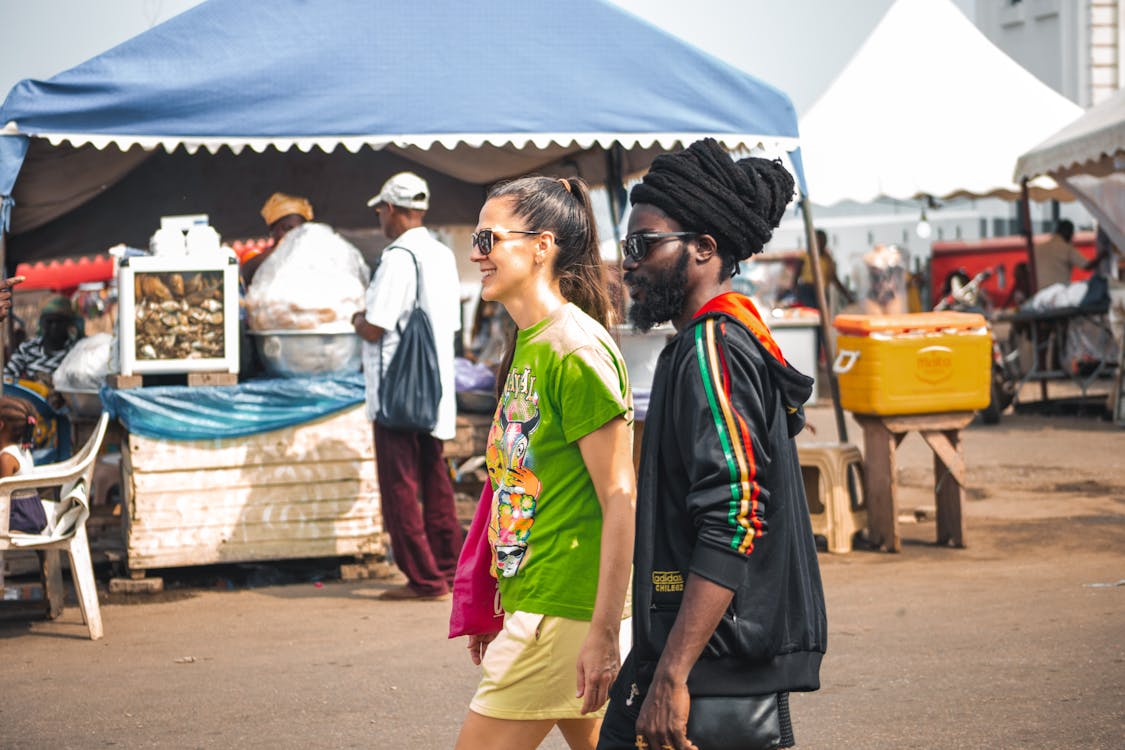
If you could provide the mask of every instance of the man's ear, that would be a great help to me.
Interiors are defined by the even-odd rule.
[[[695,239],[695,243],[696,249],[695,253],[696,261],[701,264],[708,263],[717,253],[717,244],[713,236],[706,234],[700,234]]]

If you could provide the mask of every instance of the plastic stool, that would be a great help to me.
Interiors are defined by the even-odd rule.
[[[867,528],[867,510],[862,458],[857,446],[845,443],[798,443],[798,452],[814,534],[825,536],[828,552],[844,553],[852,551],[852,540],[855,533]]]

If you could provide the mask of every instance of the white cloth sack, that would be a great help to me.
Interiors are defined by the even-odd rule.
[[[364,308],[364,295],[371,273],[359,250],[324,224],[306,223],[287,233],[278,246],[262,263],[255,274],[245,298],[249,329],[255,331],[284,330],[314,330],[328,332],[351,331],[351,316]]]
[[[98,391],[110,371],[114,336],[108,333],[100,333],[78,340],[66,355],[52,376],[55,389],[62,391]]]

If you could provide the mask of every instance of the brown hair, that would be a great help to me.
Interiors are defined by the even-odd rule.
[[[604,326],[610,326],[612,318],[612,306],[607,289],[605,272],[600,253],[596,223],[587,185],[581,178],[554,178],[542,176],[530,176],[497,185],[488,192],[487,200],[504,199],[510,201],[514,214],[527,222],[529,230],[553,232],[558,249],[553,268],[563,297],[576,305]],[[506,355],[497,376],[497,390],[499,394],[514,355],[515,337],[509,341]]]

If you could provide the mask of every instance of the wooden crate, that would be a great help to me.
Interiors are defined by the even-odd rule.
[[[468,413],[457,414],[456,423],[456,433],[454,438],[444,442],[443,452],[446,457],[456,460],[462,460],[484,454],[488,435],[492,422],[492,415]]]
[[[155,439],[129,434],[123,444],[124,524],[127,565],[132,570],[260,560],[383,554],[384,550],[372,431],[361,404],[342,412],[309,423],[241,438],[186,441]]]

